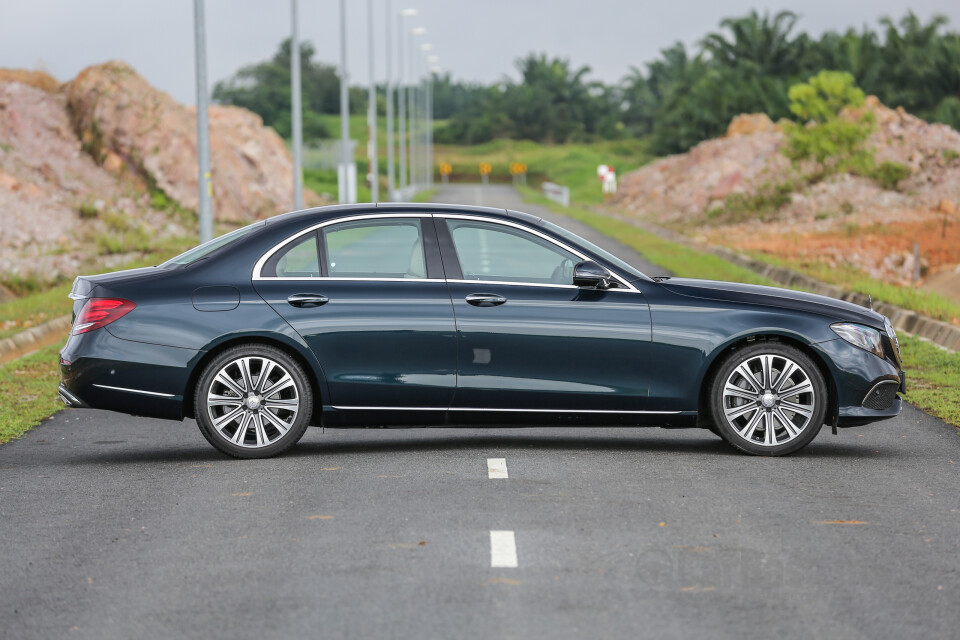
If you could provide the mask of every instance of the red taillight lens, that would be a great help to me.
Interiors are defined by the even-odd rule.
[[[129,300],[116,298],[90,298],[80,312],[74,325],[73,335],[77,335],[103,327],[119,319],[134,309],[136,305]]]

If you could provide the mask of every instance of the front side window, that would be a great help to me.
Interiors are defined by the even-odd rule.
[[[464,279],[545,284],[573,285],[573,268],[580,259],[574,254],[561,248],[546,240],[526,232],[502,225],[466,220],[448,219],[447,222],[460,263]]]
[[[381,219],[377,220],[363,220],[332,225],[322,230],[327,273],[331,277],[368,278],[426,278],[426,271],[420,219]]]

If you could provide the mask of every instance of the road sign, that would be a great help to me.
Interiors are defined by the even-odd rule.
[[[597,169],[597,174],[602,186],[602,192],[605,198],[612,194],[616,193],[617,189],[617,182],[616,173],[614,167],[609,165],[599,165]]]
[[[445,176],[449,176],[452,172],[452,165],[445,162],[440,164],[439,171],[440,175]]]
[[[482,176],[489,175],[492,171],[492,166],[488,163],[484,162],[479,164],[479,171]]]
[[[510,174],[515,175],[526,173],[527,169],[527,165],[523,163],[518,162],[514,162],[510,164]]]

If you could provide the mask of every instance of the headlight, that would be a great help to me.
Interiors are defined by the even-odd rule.
[[[884,357],[881,341],[881,333],[875,329],[862,325],[850,323],[836,323],[831,325],[831,329],[840,337],[849,343],[872,353],[881,358]]]

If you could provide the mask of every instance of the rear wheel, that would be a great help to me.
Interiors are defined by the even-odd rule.
[[[826,414],[828,398],[826,383],[817,366],[806,354],[792,346],[775,343],[757,343],[732,352],[721,365],[712,381],[711,394],[711,408],[715,426],[726,441],[741,451],[755,455],[776,456],[793,453],[811,442],[822,427]]]
[[[195,395],[195,415],[201,432],[212,445],[224,453],[239,458],[263,458],[276,455],[296,444],[305,432],[312,414],[312,393],[308,378],[298,363],[282,350],[267,345],[251,344],[230,348],[209,363],[200,377]]]

